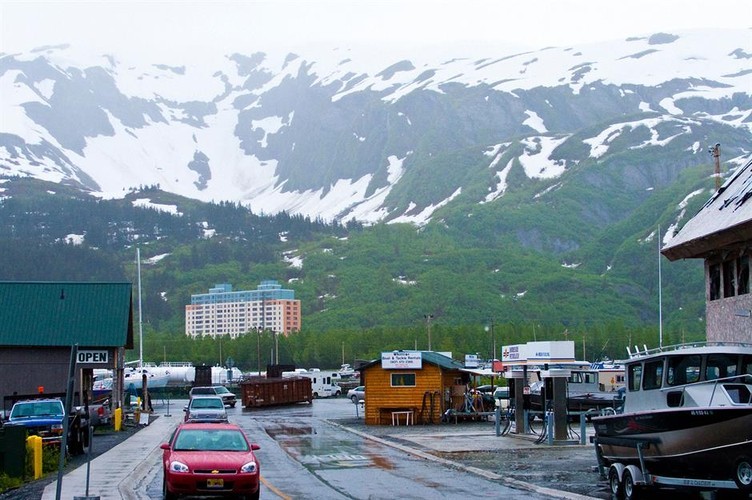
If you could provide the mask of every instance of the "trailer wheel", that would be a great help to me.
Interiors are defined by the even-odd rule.
[[[615,467],[611,467],[609,471],[608,482],[609,480],[609,487],[612,495],[614,499],[620,499],[622,495],[622,487],[619,476],[618,472]]]
[[[752,491],[752,461],[746,456],[741,456],[736,461],[734,477],[734,481],[741,490],[748,491]]]
[[[622,483],[623,495],[624,500],[634,500],[638,498],[638,491],[631,473],[628,469],[624,471],[624,475]]]

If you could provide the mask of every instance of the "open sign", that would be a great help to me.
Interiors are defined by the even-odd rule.
[[[79,350],[77,353],[77,357],[76,361],[80,364],[107,364],[109,361],[109,354],[108,350]]]

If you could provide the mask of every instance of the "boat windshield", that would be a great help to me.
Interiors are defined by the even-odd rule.
[[[674,386],[692,383],[699,381],[701,372],[701,362],[702,360],[700,355],[688,355],[686,356],[676,356],[670,357],[668,361],[667,382],[668,386]]]

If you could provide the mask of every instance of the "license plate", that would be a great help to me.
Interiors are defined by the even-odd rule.
[[[224,482],[222,478],[217,478],[219,479],[207,479],[207,488],[223,488],[224,486]]]

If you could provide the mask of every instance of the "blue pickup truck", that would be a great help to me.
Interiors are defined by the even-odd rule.
[[[58,399],[36,399],[15,402],[5,425],[16,425],[25,427],[29,435],[39,435],[43,440],[43,444],[61,444],[65,414],[63,402]],[[71,455],[82,455],[89,447],[89,419],[82,407],[76,407],[68,417],[68,437],[67,441],[68,451]]]

